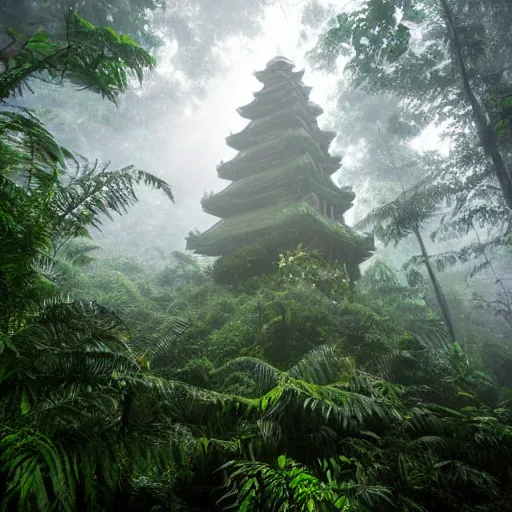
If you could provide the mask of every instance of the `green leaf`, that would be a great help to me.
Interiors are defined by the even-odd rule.
[[[509,123],[507,119],[501,119],[495,126],[495,132],[497,136],[502,137],[507,136],[509,133]]]
[[[512,106],[512,96],[508,96],[510,97],[504,98],[502,103],[503,107],[507,108],[511,108]]]
[[[342,509],[348,505],[348,501],[347,498],[348,497],[342,496],[335,502],[335,506],[336,508],[341,510]]]
[[[23,392],[22,395],[21,404],[20,406],[22,415],[27,415],[31,408],[27,397],[27,396],[25,392]]]
[[[278,461],[278,465],[279,469],[284,469],[286,465],[286,456],[284,455],[280,455],[277,460]]]
[[[50,54],[54,51],[55,47],[52,45],[48,43],[44,42],[30,42],[26,44],[26,48],[29,50],[37,52],[44,54]]]
[[[48,43],[50,39],[50,36],[48,32],[44,30],[40,30],[30,38],[29,43]]]
[[[122,35],[121,37],[121,41],[124,43],[134,47],[139,47],[139,46],[130,36],[126,35]]]
[[[109,33],[117,42],[121,41],[122,39],[119,33],[118,33],[113,29],[110,27],[105,27],[105,31]]]
[[[12,28],[8,28],[10,29],[7,29],[8,34],[16,41],[22,38],[23,36],[21,33],[16,30]]]
[[[10,341],[9,336],[2,334],[0,334],[0,355],[2,354],[6,346],[9,346]]]
[[[83,28],[90,31],[95,30],[95,26],[78,15],[79,14],[74,13],[73,18],[78,25]]]

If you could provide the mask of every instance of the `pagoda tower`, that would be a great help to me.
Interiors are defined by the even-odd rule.
[[[268,62],[265,69],[253,74],[263,85],[262,89],[254,94],[254,101],[237,109],[239,115],[251,121],[244,129],[227,137],[227,144],[239,152],[233,159],[217,166],[218,177],[233,182],[221,192],[203,197],[201,202],[204,211],[222,219],[203,233],[190,234],[187,240],[187,248],[205,256],[230,256],[239,250],[252,245],[263,246],[275,254],[294,249],[302,243],[305,247],[322,250],[326,259],[344,262],[352,279],[359,276],[359,264],[370,256],[373,249],[373,237],[359,235],[345,224],[343,215],[352,205],[355,195],[350,188],[338,188],[330,177],[340,168],[341,158],[329,155],[329,146],[336,134],[319,128],[316,118],[323,113],[322,108],[309,100],[311,89],[302,83],[303,71],[294,71],[294,63],[279,55]]]

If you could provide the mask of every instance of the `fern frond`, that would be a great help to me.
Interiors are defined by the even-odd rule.
[[[439,171],[434,171],[423,178],[409,190],[405,191],[394,200],[370,212],[366,217],[356,224],[355,228],[362,230],[372,230],[378,238],[387,244],[392,242],[396,244],[411,233],[423,222],[431,216],[443,199],[450,196],[453,191],[444,183],[440,179]]]
[[[17,503],[17,510],[23,510],[28,509],[30,502],[35,499],[38,510],[49,510],[56,502],[61,509],[67,512],[75,511],[75,495],[74,474],[70,469],[72,465],[67,455],[42,434],[26,429],[4,433],[0,440],[1,453],[0,458],[7,474],[8,482],[7,490],[3,503],[4,507],[11,502]],[[50,480],[51,486],[47,485]],[[50,504],[55,499],[55,503]]]
[[[89,236],[88,226],[101,230],[102,216],[112,219],[112,213],[122,214],[126,212],[128,208],[137,202],[135,186],[142,183],[164,192],[169,199],[174,200],[169,185],[164,181],[150,174],[129,166],[118,170],[108,171],[109,164],[100,165],[97,161],[91,165],[85,158],[77,156],[75,160],[76,166],[74,175],[66,182],[62,182],[57,191],[54,201],[57,217],[54,228],[59,237],[65,241],[72,238]]]
[[[476,488],[482,493],[488,495],[498,495],[497,479],[484,470],[475,468],[460,461],[452,460],[448,461],[444,461],[438,464],[438,467],[442,469],[445,477],[449,481],[456,485],[466,486],[470,488]]]
[[[220,373],[228,370],[233,371],[250,372],[254,377],[259,388],[264,392],[276,386],[282,372],[268,363],[257,358],[249,357],[240,357],[230,361],[215,371],[215,373]]]
[[[343,370],[351,372],[352,368],[349,360],[342,359],[338,358],[333,347],[323,345],[312,350],[301,360],[294,366],[286,372],[291,378],[308,382],[320,385],[326,385],[338,381]]]

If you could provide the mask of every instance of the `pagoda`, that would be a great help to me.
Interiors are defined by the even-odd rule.
[[[252,245],[263,246],[277,255],[282,252],[295,249],[301,242],[304,247],[322,250],[325,258],[344,262],[352,279],[359,276],[359,264],[370,256],[373,249],[373,237],[359,235],[345,224],[343,215],[352,205],[355,195],[350,188],[339,188],[330,177],[340,168],[341,158],[329,155],[329,146],[336,134],[319,128],[316,118],[323,113],[322,107],[308,100],[312,89],[301,82],[305,71],[295,71],[293,62],[279,55],[268,62],[265,69],[254,73],[257,80],[263,84],[251,103],[237,109],[238,114],[250,121],[244,129],[227,137],[226,144],[239,152],[233,159],[217,166],[218,177],[233,182],[219,193],[205,196],[201,202],[204,211],[221,219],[209,229],[202,233],[190,234],[187,240],[187,248],[205,256],[229,256],[242,249]]]

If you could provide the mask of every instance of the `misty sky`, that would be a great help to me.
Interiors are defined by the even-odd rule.
[[[316,4],[326,8],[330,5],[332,10],[323,12],[323,18],[317,23],[306,26],[302,21],[304,9],[312,4],[307,0],[283,0],[264,9],[259,35],[255,37],[244,34],[220,41],[213,51],[219,71],[203,78],[205,94],[197,94],[199,79],[189,76],[183,63],[188,57],[188,47],[180,48],[171,38],[164,38],[164,44],[156,53],[158,65],[140,88],[135,87],[121,98],[118,108],[94,94],[84,91],[78,92],[70,86],[39,89],[36,95],[26,95],[25,102],[44,111],[39,112],[63,144],[89,158],[112,162],[113,168],[131,164],[160,176],[170,182],[176,198],[176,205],[167,204],[165,197],[153,191],[140,190],[141,201],[126,216],[104,225],[103,234],[98,236],[104,254],[139,254],[145,257],[184,249],[186,236],[190,230],[204,230],[219,220],[202,212],[200,202],[204,192],[219,191],[230,183],[217,178],[216,165],[233,157],[237,153],[225,145],[225,137],[242,129],[247,122],[236,113],[236,108],[251,101],[253,92],[262,87],[251,73],[265,67],[266,62],[278,54],[284,55],[306,70],[304,83],[314,88],[310,98],[326,111],[319,119],[320,128],[331,128],[336,99],[336,87],[342,73],[334,69],[327,73],[314,72],[306,62],[305,53],[315,44],[318,34],[324,31],[330,15],[354,4],[353,0],[318,0]],[[165,32],[165,23],[171,23],[163,13],[155,12],[155,24]],[[357,205],[345,215],[349,224],[365,211]],[[356,149],[343,155],[345,165],[358,158]],[[352,185],[351,180],[343,180],[343,168],[332,178],[343,185]],[[426,147],[436,142],[431,132],[418,146]],[[343,154],[345,149],[332,144],[331,153]],[[356,194],[363,198],[365,191],[354,186]]]
[[[146,199],[124,218],[116,220],[116,225],[105,226],[105,234],[112,233],[116,240],[131,229],[152,225],[134,242],[162,248],[168,244],[161,238],[172,238],[175,249],[183,249],[187,232],[196,228],[203,230],[219,220],[201,211],[200,200],[205,191],[219,191],[230,183],[217,178],[216,165],[233,157],[237,153],[225,145],[225,137],[242,129],[247,122],[236,113],[236,108],[253,100],[252,93],[262,87],[252,74],[255,70],[263,69],[267,61],[277,54],[282,54],[294,61],[298,68],[306,68],[305,83],[313,87],[311,99],[322,106],[326,112],[318,121],[323,128],[329,124],[328,106],[338,78],[335,73],[329,74],[314,73],[305,63],[305,53],[315,41],[311,29],[307,32],[308,40],[301,39],[301,16],[304,3],[296,0],[266,7],[260,36],[252,39],[231,38],[220,45],[217,56],[226,70],[209,80],[206,96],[199,99],[186,95],[187,88],[192,89],[194,85],[175,63],[177,52],[187,52],[187,48],[180,48],[170,39],[157,53],[158,65],[146,84],[134,95],[128,94],[123,100],[121,111],[129,111],[136,96],[142,98],[141,111],[150,106],[152,91],[163,89],[157,112],[143,127],[144,133],[140,133],[137,127],[111,143],[95,145],[88,141],[87,130],[81,130],[83,150],[102,159],[111,160],[117,165],[132,163],[164,177],[172,186],[176,196],[176,206],[164,206],[165,199],[153,191],[144,191],[140,194]],[[176,105],[170,92],[165,98],[165,84],[177,82],[182,92]],[[153,218],[164,207],[167,217],[158,222]],[[108,238],[100,237],[103,247],[108,243]],[[153,139],[148,146],[148,128]],[[116,135],[104,133],[107,140]],[[346,5],[346,1],[338,1],[339,6]],[[103,105],[106,110],[114,109],[109,105]],[[156,203],[160,210],[150,207]],[[333,3],[322,0],[323,4]]]
[[[229,183],[216,178],[215,166],[221,159],[226,161],[237,153],[226,145],[224,139],[229,133],[241,130],[247,122],[236,113],[236,107],[249,103],[253,98],[251,94],[262,86],[251,74],[256,70],[263,69],[267,61],[277,54],[284,55],[296,63],[297,67],[306,69],[304,82],[313,88],[311,100],[321,105],[326,113],[318,119],[321,128],[328,128],[339,75],[335,72],[327,74],[313,71],[307,64],[304,53],[314,45],[316,33],[310,29],[306,31],[307,40],[303,39],[305,28],[301,21],[304,6],[307,2],[296,0],[286,0],[266,8],[261,36],[243,44],[237,37],[223,45],[220,51],[222,61],[228,66],[228,72],[212,81],[207,95],[196,110],[187,105],[182,110],[183,116],[176,127],[184,129],[174,140],[179,140],[179,153],[169,157],[177,162],[191,158],[201,170],[201,178],[205,184],[205,190],[220,190]],[[181,74],[172,64],[172,56],[181,49],[170,43],[159,53],[159,63],[155,76],[160,76]],[[420,150],[429,148],[438,143],[435,130],[429,130],[414,145]],[[318,0],[321,5],[339,10],[355,3],[353,0]],[[199,214],[200,230],[215,221],[211,216]],[[330,151],[342,155],[342,149],[333,144]],[[342,179],[343,169],[339,170],[333,180]],[[358,155],[345,154],[345,163]],[[195,153],[199,144],[202,148],[200,156]],[[351,211],[347,215],[347,221],[351,222]]]

